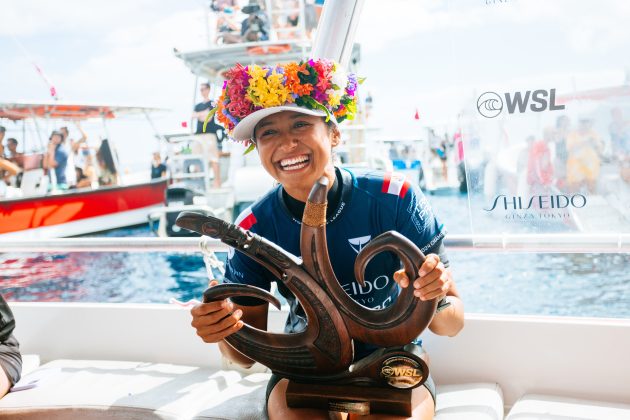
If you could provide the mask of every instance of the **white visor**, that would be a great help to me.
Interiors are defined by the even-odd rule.
[[[297,106],[296,104],[288,104],[288,105],[266,108],[254,112],[241,120],[234,129],[231,136],[235,141],[244,141],[252,139],[254,134],[254,129],[259,122],[266,117],[273,114],[285,111],[292,111],[314,116],[326,117],[327,114],[321,110],[314,110]],[[329,118],[337,125],[339,124],[331,113]]]

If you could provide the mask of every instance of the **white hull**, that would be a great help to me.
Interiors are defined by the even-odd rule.
[[[423,344],[431,358],[432,374],[438,384],[481,382],[498,383],[503,391],[505,407],[509,408],[524,393],[538,393],[592,399],[610,402],[630,403],[630,364],[624,363],[630,350],[630,320],[466,314],[466,327],[456,338],[439,337],[429,333],[423,334]],[[222,361],[217,345],[203,344],[190,325],[191,317],[188,310],[172,305],[144,304],[20,303],[13,303],[17,324],[15,334],[20,340],[23,353],[36,353],[44,362],[56,359],[124,360],[189,365],[221,369]],[[286,312],[272,311],[270,315],[270,330],[281,331],[286,316]]]

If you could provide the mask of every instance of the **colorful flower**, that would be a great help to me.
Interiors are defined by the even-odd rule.
[[[229,135],[241,120],[257,110],[294,103],[300,106],[312,109],[327,110],[340,122],[346,119],[353,119],[356,112],[356,91],[359,81],[355,74],[345,72],[338,63],[324,59],[311,59],[305,62],[292,62],[275,66],[263,66],[255,65],[244,67],[239,64],[225,72],[226,79],[217,106],[217,119],[227,130]]]

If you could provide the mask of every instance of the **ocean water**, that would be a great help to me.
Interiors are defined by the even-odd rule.
[[[450,250],[449,256],[455,280],[468,312],[503,314],[532,314],[630,318],[630,254],[571,254],[493,253]],[[207,272],[201,253],[90,253],[29,254],[7,253],[0,255],[0,291],[7,299],[17,301],[55,301],[165,303],[171,298],[186,300],[200,297],[207,284]],[[466,195],[436,195],[428,197],[435,212],[451,234],[465,234],[471,232],[467,209]],[[101,233],[93,236],[153,236],[148,227],[144,225]],[[221,260],[226,258],[224,253],[218,255]]]

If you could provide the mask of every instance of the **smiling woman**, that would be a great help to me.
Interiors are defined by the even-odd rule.
[[[339,65],[331,61],[319,59],[270,67],[237,66],[227,72],[227,79],[217,108],[218,118],[235,140],[249,143],[257,149],[264,169],[280,184],[242,213],[235,223],[261,236],[294,255],[300,255],[300,235],[306,202],[313,185],[322,178],[327,178],[326,234],[331,265],[340,285],[356,303],[372,309],[385,309],[398,299],[400,288],[413,287],[413,296],[424,301],[443,300],[429,327],[437,335],[455,336],[463,326],[463,306],[448,266],[448,258],[442,244],[444,225],[438,222],[422,192],[402,175],[368,170],[352,171],[333,166],[332,149],[340,143],[339,122],[353,118],[356,111],[357,76],[343,72]],[[242,328],[244,323],[265,330],[268,306],[247,298],[235,298],[230,301],[215,301],[197,305],[192,309],[193,323],[198,335],[206,342],[217,343],[225,356],[242,365],[252,365],[252,360],[232,348],[224,339]],[[354,265],[357,258],[356,238],[366,241],[392,229],[399,232],[428,254],[425,261],[413,261],[419,271],[418,278],[408,278],[397,257],[388,253],[375,257],[366,271],[364,285],[358,289],[354,281]],[[268,290],[276,279],[270,271],[239,251],[229,255],[225,275],[225,282],[249,284]],[[267,387],[267,405],[270,419],[313,418],[330,418],[324,410],[288,407],[286,398],[287,380],[275,375]],[[413,419],[426,419],[434,417],[435,386],[430,376],[424,385],[412,392]],[[290,307],[285,333],[297,333],[304,329],[307,322],[305,313],[297,298],[279,281],[278,288]],[[375,345],[354,341],[354,362],[363,359],[378,349]]]

